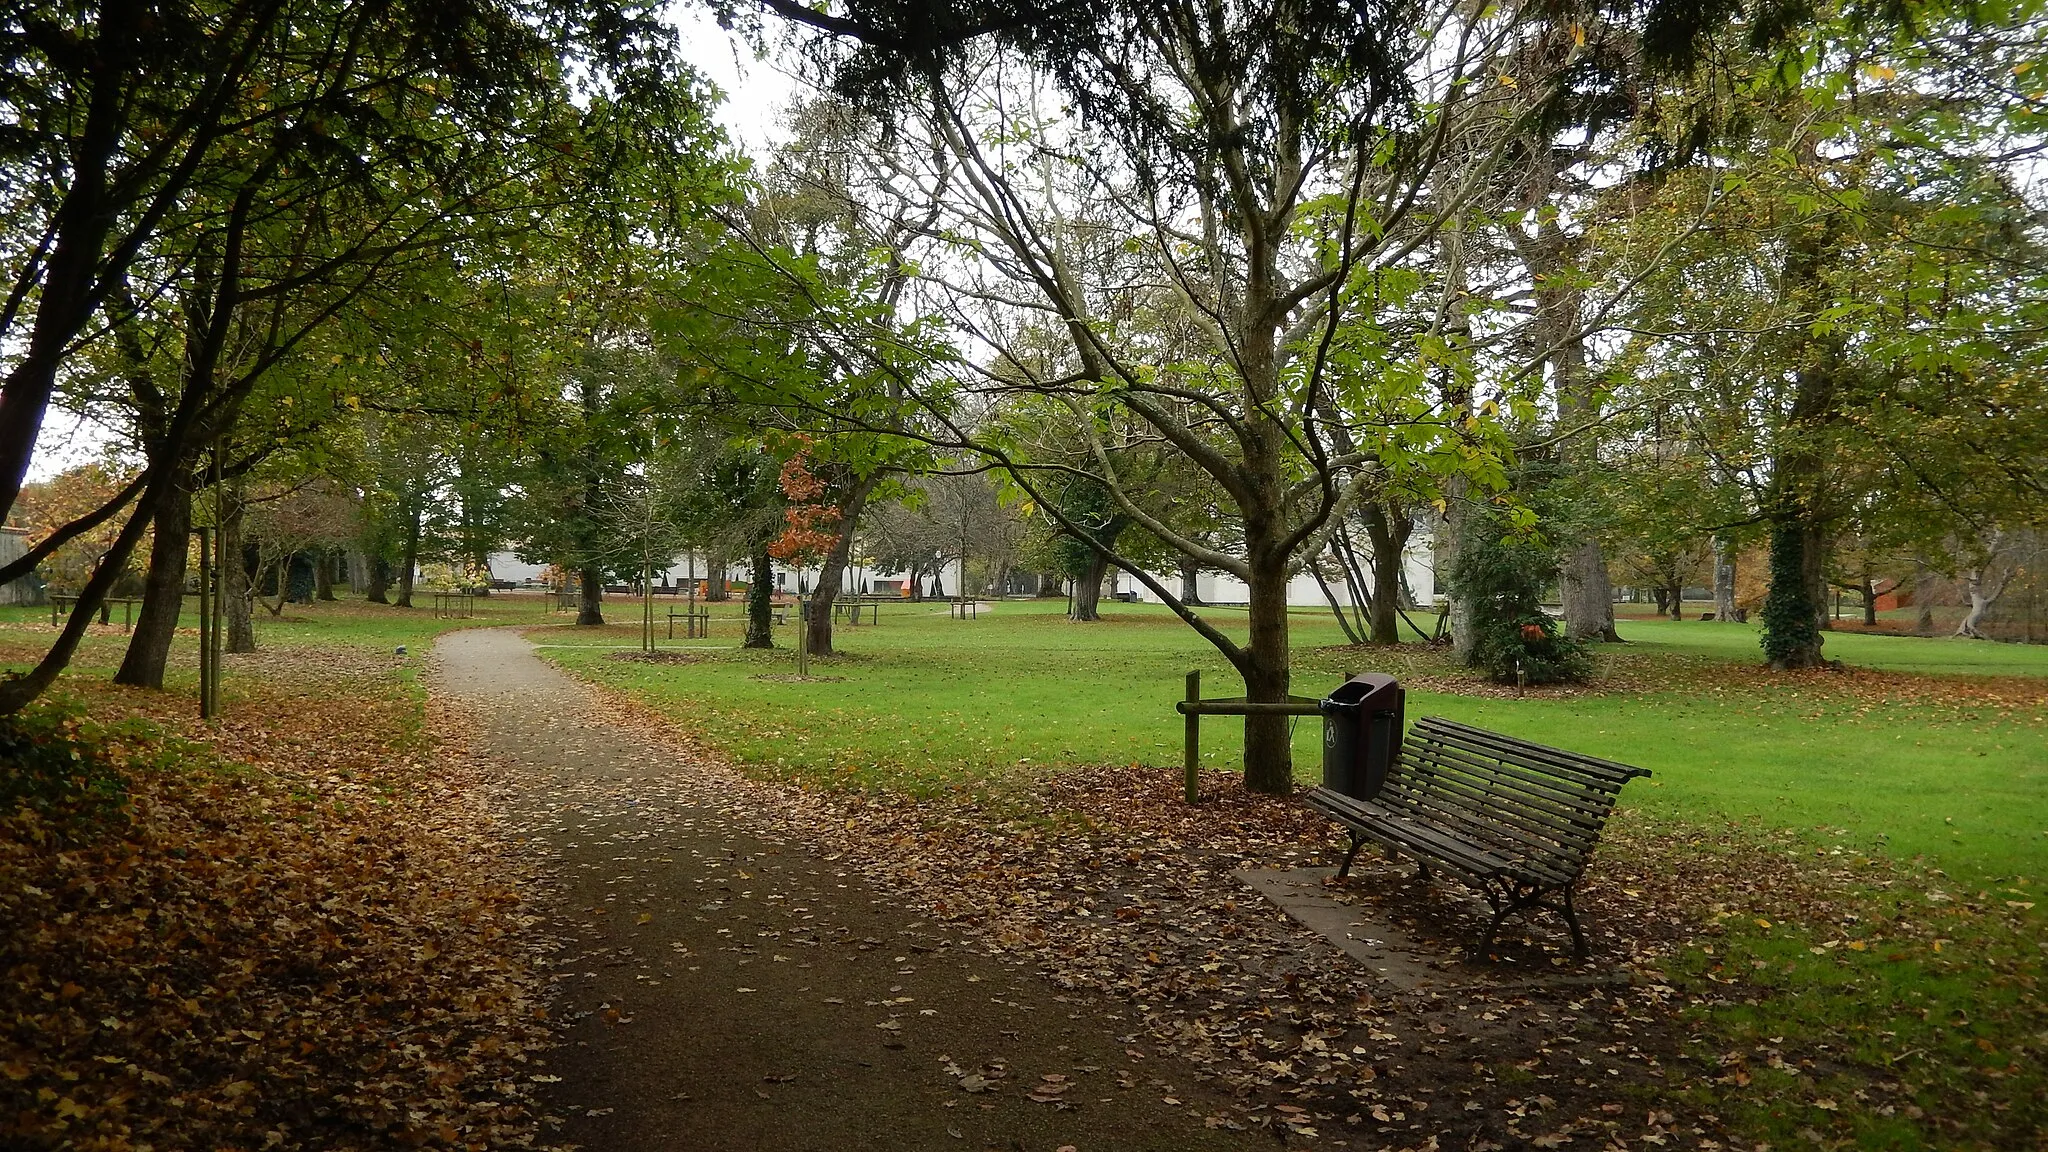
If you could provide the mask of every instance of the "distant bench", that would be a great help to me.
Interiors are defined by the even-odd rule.
[[[1572,894],[1623,785],[1649,771],[1530,742],[1431,716],[1413,725],[1377,796],[1367,801],[1321,787],[1308,792],[1306,802],[1348,828],[1352,844],[1337,875],[1345,877],[1360,847],[1369,840],[1416,856],[1424,879],[1432,862],[1462,875],[1480,891],[1495,913],[1474,951],[1482,956],[1508,913],[1539,907],[1559,911],[1569,926],[1577,958],[1584,960],[1588,949],[1573,907]]]
[[[104,597],[99,606],[99,618],[102,625],[111,625],[111,607],[118,603],[123,607],[124,631],[132,631],[132,614],[135,606],[142,603],[142,598],[126,597]],[[51,620],[53,627],[61,627],[66,616],[79,599],[76,595],[52,594],[50,598],[51,610]]]

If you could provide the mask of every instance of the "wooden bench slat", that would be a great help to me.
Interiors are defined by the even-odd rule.
[[[1460,744],[1435,739],[1432,734],[1420,734],[1410,737],[1404,748],[1412,744],[1425,751],[1424,761],[1447,761],[1468,766],[1491,775],[1512,778],[1525,790],[1553,798],[1562,803],[1594,810],[1611,800],[1625,781],[1601,777],[1586,780],[1563,777],[1543,766],[1505,761],[1493,754]]]
[[[1487,773],[1482,766],[1422,762],[1417,756],[1414,768],[1395,783],[1397,790],[1408,789],[1419,795],[1443,794],[1447,802],[1479,804],[1511,814],[1517,822],[1542,835],[1571,839],[1594,838],[1613,805],[1579,796],[1564,796],[1529,787],[1526,782],[1498,773]]]
[[[1566,841],[1524,828],[1506,820],[1496,820],[1489,814],[1476,814],[1470,809],[1423,802],[1408,806],[1411,813],[1457,832],[1466,838],[1485,844],[1493,850],[1516,858],[1551,862],[1559,872],[1569,874],[1591,845],[1590,839]]]
[[[1402,778],[1409,786],[1426,791],[1442,786],[1484,798],[1527,814],[1530,819],[1557,826],[1596,830],[1613,806],[1602,797],[1566,794],[1539,788],[1509,773],[1488,771],[1486,766],[1443,757],[1427,763],[1417,756],[1415,767]]]
[[[1489,820],[1504,822],[1537,839],[1575,845],[1592,843],[1604,822],[1606,812],[1545,807],[1542,802],[1510,794],[1483,778],[1476,779],[1448,773],[1428,773],[1403,782],[1402,788],[1413,792],[1412,802],[1445,810],[1454,821],[1462,811],[1482,811]]]
[[[1402,848],[1429,851],[1440,859],[1465,865],[1464,870],[1483,876],[1494,876],[1513,867],[1514,860],[1449,834],[1443,830],[1395,810],[1377,807],[1318,787],[1309,794],[1309,802],[1323,808],[1349,824],[1354,820],[1370,824],[1380,836]]]
[[[1440,778],[1432,790],[1392,797],[1405,806],[1436,813],[1443,822],[1456,825],[1477,821],[1482,822],[1483,830],[1475,834],[1485,835],[1499,829],[1498,834],[1524,847],[1545,851],[1582,851],[1597,839],[1597,830],[1577,823],[1547,821],[1493,802],[1484,790],[1462,786]]]
[[[1430,717],[1430,732],[1440,741],[1465,743],[1488,754],[1515,762],[1558,769],[1603,781],[1611,781],[1616,790],[1629,780],[1649,775],[1644,769],[1531,742],[1522,741],[1437,717]]]
[[[1513,868],[1536,872],[1552,883],[1568,882],[1573,876],[1583,855],[1540,840],[1507,842],[1508,838],[1492,835],[1466,835],[1459,839],[1489,853],[1499,861]],[[1469,821],[1461,820],[1454,826],[1447,824],[1440,811],[1411,805],[1398,798],[1379,804],[1317,789],[1326,796],[1311,795],[1311,801],[1345,823],[1384,824],[1399,820],[1409,824],[1427,823],[1455,834],[1474,831]],[[1487,874],[1497,874],[1505,869],[1496,867]]]
[[[1474,816],[1469,811],[1430,805],[1419,805],[1412,810],[1415,817],[1422,818],[1454,831],[1467,839],[1486,845],[1492,850],[1519,860],[1542,864],[1562,876],[1574,873],[1590,847],[1592,842],[1563,843],[1538,836],[1504,822],[1495,823],[1482,816]]]

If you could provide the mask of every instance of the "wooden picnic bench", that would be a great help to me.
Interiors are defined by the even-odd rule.
[[[110,597],[103,597],[97,611],[102,625],[111,625],[111,607],[116,604],[122,605],[124,618],[123,631],[132,631],[133,613],[142,600],[138,597]],[[53,594],[49,597],[51,608],[51,622],[53,627],[62,627],[66,616],[80,598],[76,595],[64,594]]]
[[[1495,914],[1473,952],[1482,956],[1508,913],[1539,907],[1560,912],[1569,927],[1577,957],[1584,960],[1588,948],[1573,907],[1572,893],[1623,785],[1648,770],[1537,744],[1433,716],[1413,725],[1378,794],[1367,800],[1318,787],[1307,794],[1307,803],[1347,827],[1352,842],[1337,876],[1345,877],[1360,847],[1368,841],[1415,855],[1424,879],[1432,862],[1460,874],[1481,892]]]
[[[671,640],[675,639],[675,629],[678,621],[684,621],[687,639],[708,638],[710,615],[707,608],[693,603],[687,606],[685,611],[678,612],[674,606],[669,607],[667,614],[667,637]]]

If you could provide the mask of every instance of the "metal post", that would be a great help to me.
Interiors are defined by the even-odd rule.
[[[1185,799],[1190,805],[1199,801],[1199,732],[1200,718],[1198,709],[1188,708],[1184,720],[1184,757]],[[1189,704],[1197,704],[1201,700],[1199,670],[1189,670],[1186,679],[1186,699]]]
[[[798,603],[797,641],[798,675],[800,679],[807,679],[809,674],[808,625],[812,602],[799,598]]]
[[[198,598],[200,642],[199,649],[199,681],[201,718],[209,718],[213,715],[211,704],[214,673],[211,637],[212,633],[211,588],[213,573],[211,558],[213,529],[206,527],[197,529],[199,537],[199,579]]]
[[[219,512],[212,532],[211,573],[209,585],[211,632],[206,639],[211,675],[210,685],[204,702],[205,716],[211,719],[219,714],[224,642],[226,597],[223,574],[226,558],[225,537]],[[217,509],[224,511],[224,498],[217,499]]]

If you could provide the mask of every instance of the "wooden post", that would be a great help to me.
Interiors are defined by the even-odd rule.
[[[651,654],[657,649],[654,633],[653,590],[651,579],[651,558],[643,552],[642,587],[642,651]]]
[[[1184,718],[1184,757],[1185,799],[1190,805],[1199,802],[1199,714],[1191,708]],[[1192,705],[1201,699],[1199,670],[1189,670],[1186,679],[1186,700]]]

